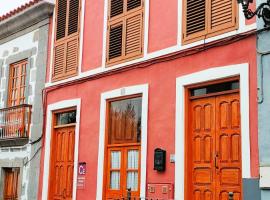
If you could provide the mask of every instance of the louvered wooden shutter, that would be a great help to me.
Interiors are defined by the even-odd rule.
[[[54,51],[54,56],[53,73],[52,77],[53,81],[60,80],[77,74],[78,63],[79,43],[79,35],[80,13],[80,0],[58,0],[57,2],[56,33]]]
[[[210,21],[210,23],[209,21],[210,26],[209,28],[211,32],[215,32],[233,27],[235,27],[237,22],[236,16],[237,12],[237,5],[235,0],[210,0],[210,18],[209,16]]]
[[[66,20],[67,4],[67,0],[60,0],[58,1],[57,18],[57,22],[56,39],[58,40],[64,38],[66,35]]]
[[[184,0],[183,21],[183,44],[194,41],[207,38],[228,31],[232,29],[236,29],[237,21],[236,17],[237,15],[237,2],[234,0]]]
[[[143,37],[143,9],[142,0],[110,0],[110,5],[108,25],[107,48],[107,63],[109,64],[118,62],[122,62],[126,60],[136,58],[134,57],[142,55]]]
[[[206,28],[207,16],[207,0],[185,0],[184,3],[183,18],[184,16],[183,25],[184,32],[183,35],[184,40],[190,40],[194,38],[199,37],[206,34],[207,26]]]

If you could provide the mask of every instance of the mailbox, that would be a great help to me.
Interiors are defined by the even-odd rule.
[[[166,151],[159,148],[157,148],[156,150],[155,148],[154,157],[154,170],[156,170],[160,172],[161,172],[165,171],[166,163]]]

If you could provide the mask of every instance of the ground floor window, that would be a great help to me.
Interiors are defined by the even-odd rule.
[[[105,199],[118,198],[126,197],[129,190],[133,198],[134,197],[139,197],[140,191],[140,167],[141,145],[141,125],[142,99],[139,95],[134,97],[130,97],[123,99],[116,99],[108,101],[107,129],[106,146],[105,169],[105,177],[106,181],[104,182],[105,186]]]

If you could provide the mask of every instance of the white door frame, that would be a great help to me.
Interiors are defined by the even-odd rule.
[[[212,68],[180,77],[176,79],[176,106],[175,139],[175,159],[176,157],[175,166],[175,200],[184,200],[185,194],[185,165],[185,104],[186,106],[185,90],[186,86],[194,84],[199,83],[232,77],[235,76],[240,76],[240,99],[241,125],[242,167],[242,178],[251,178],[250,147],[249,110],[249,65],[246,63],[242,64],[221,67]]]
[[[75,134],[75,138],[74,159],[74,163],[73,184],[73,190],[72,199],[74,200],[76,199],[77,185],[77,175],[78,161],[79,139],[80,116],[81,99],[73,99],[71,100],[67,100],[48,105],[47,110],[46,128],[45,145],[44,163],[43,168],[43,177],[42,196],[42,200],[48,200],[49,185],[50,163],[51,144],[52,134],[52,125],[53,113],[54,111],[69,108],[76,107],[76,119]]]

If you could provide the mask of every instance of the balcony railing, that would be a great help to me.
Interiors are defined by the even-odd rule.
[[[25,105],[21,105],[2,109],[0,109],[0,140],[16,139],[21,138],[28,138],[29,136],[30,127],[31,121],[31,110],[32,106],[24,104]]]

